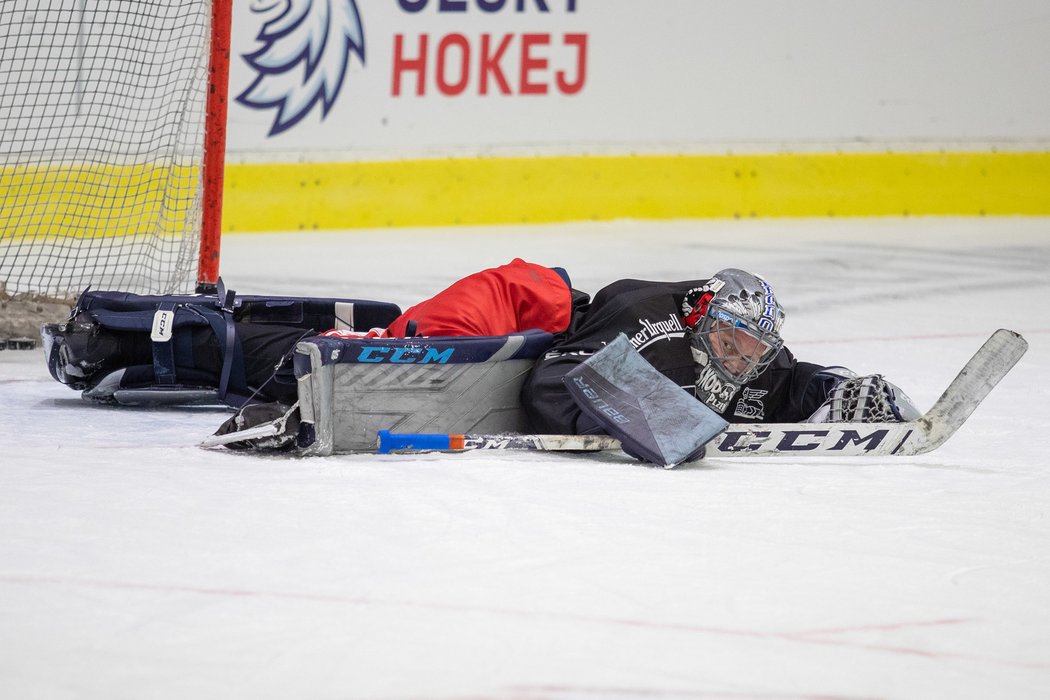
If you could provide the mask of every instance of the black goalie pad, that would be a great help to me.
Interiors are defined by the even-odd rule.
[[[296,382],[290,362],[280,362],[291,353],[298,340],[332,328],[352,330],[386,326],[401,313],[396,304],[357,299],[242,296],[227,291],[220,285],[219,293],[201,295],[142,295],[110,291],[84,291],[66,323],[44,325],[41,331],[50,372],[55,379],[83,392],[84,399],[132,405],[167,404],[224,404],[238,407],[250,401],[294,400]]]

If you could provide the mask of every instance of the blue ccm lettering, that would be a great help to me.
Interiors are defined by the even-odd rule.
[[[530,0],[473,0],[480,10],[491,13],[501,11],[505,6],[512,5],[516,7],[516,11],[520,13],[525,12],[526,5],[530,4]],[[466,12],[468,8],[468,0],[434,0],[439,12]],[[402,10],[412,13],[419,12],[426,8],[429,0],[399,0],[399,4]],[[549,12],[548,3],[554,0],[531,0],[531,4],[535,5],[540,12]],[[576,12],[577,0],[566,0],[566,11],[572,13]]]
[[[448,362],[454,353],[454,348],[448,348],[439,351],[437,348],[368,346],[362,348],[357,358],[357,362],[366,363],[428,364],[433,363],[444,364]]]

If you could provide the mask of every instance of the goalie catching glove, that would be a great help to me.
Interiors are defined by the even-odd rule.
[[[909,397],[897,386],[878,374],[859,376],[844,368],[828,368],[821,373],[826,380],[834,381],[827,395],[827,399],[807,421],[817,423],[867,423],[906,422],[918,419],[923,415],[914,405]]]

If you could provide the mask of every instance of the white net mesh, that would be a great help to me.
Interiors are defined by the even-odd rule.
[[[5,299],[71,299],[87,285],[144,293],[189,292],[195,282],[201,213],[201,173],[209,46],[210,4],[203,0],[0,0],[0,294]]]

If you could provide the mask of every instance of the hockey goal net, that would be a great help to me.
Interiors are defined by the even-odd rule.
[[[87,286],[143,293],[181,293],[215,282],[217,274],[229,32],[229,0],[2,0],[0,15],[0,303],[0,321],[54,302],[69,303]]]

